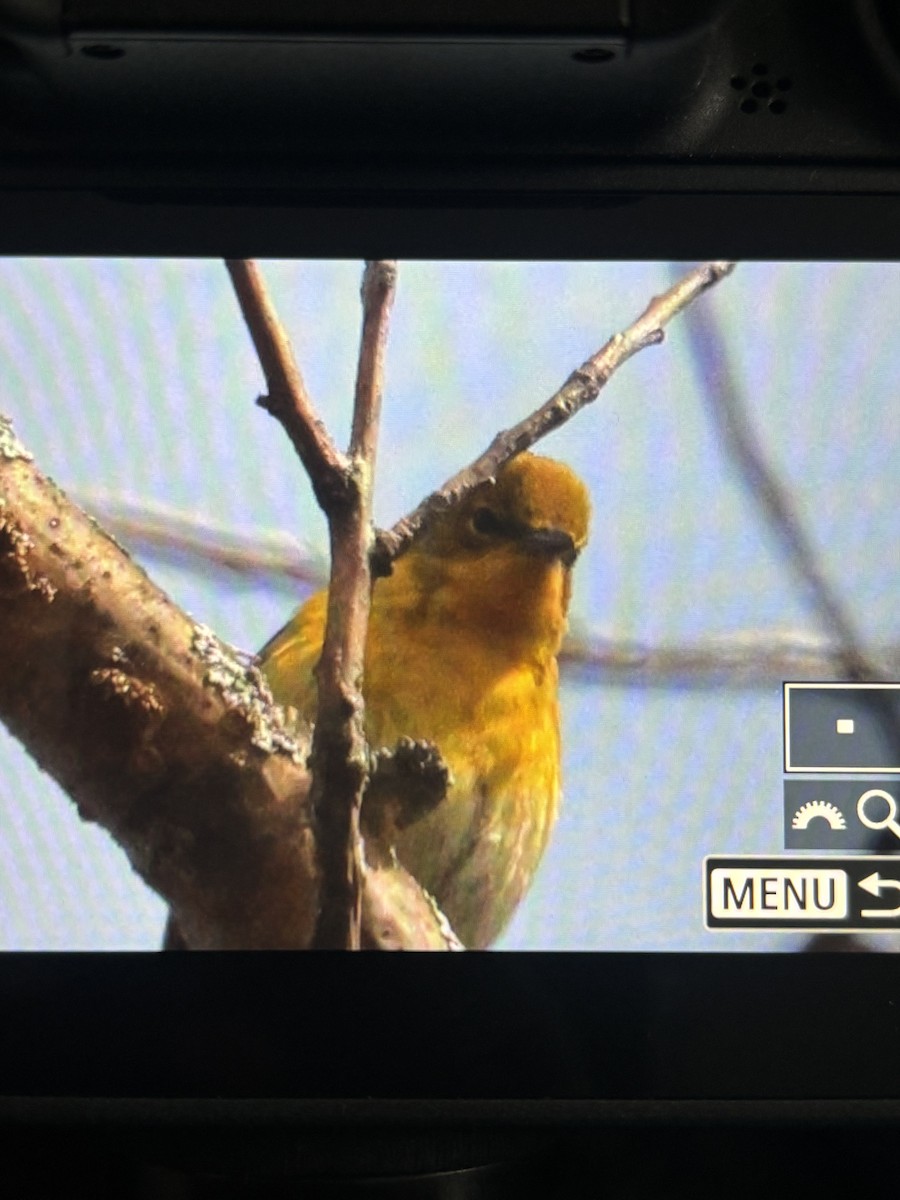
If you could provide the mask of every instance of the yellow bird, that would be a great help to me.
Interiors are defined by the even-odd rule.
[[[587,540],[590,510],[587,488],[570,468],[553,460],[524,452],[499,470],[495,480],[479,485],[460,505],[443,513],[373,590],[363,682],[368,742],[375,748],[392,746],[403,736],[435,742],[453,775],[447,795],[432,811],[395,833],[394,849],[401,864],[432,894],[466,947],[483,948],[499,937],[532,881],[557,816],[560,793],[560,746],[557,655],[566,626],[573,563]],[[316,707],[315,669],[324,636],[327,592],[312,596],[261,652],[261,664],[277,701],[295,707],[304,719],[314,720]]]

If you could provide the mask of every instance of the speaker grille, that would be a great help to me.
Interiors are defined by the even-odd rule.
[[[737,93],[738,109],[747,116],[766,112],[776,116],[782,115],[789,109],[786,95],[792,87],[791,77],[776,74],[767,62],[755,61],[745,73],[734,74],[730,80],[731,87]]]

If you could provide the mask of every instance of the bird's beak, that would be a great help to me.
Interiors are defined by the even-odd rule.
[[[542,528],[529,531],[523,538],[523,544],[528,552],[551,559],[556,558],[562,561],[565,566],[570,567],[577,557],[578,552],[572,537],[568,532],[553,528]]]

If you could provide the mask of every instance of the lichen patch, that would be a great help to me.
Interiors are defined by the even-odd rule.
[[[14,432],[11,419],[0,412],[0,458],[10,461],[14,460],[33,461],[33,456],[21,443]]]
[[[0,595],[9,600],[28,592],[34,593],[51,603],[57,593],[57,588],[42,574],[32,571],[31,556],[34,546],[33,539],[9,517],[0,515]]]
[[[238,653],[224,643],[206,626],[197,623],[194,628],[192,648],[205,665],[204,684],[213,688],[219,693],[229,710],[240,715],[250,729],[252,746],[267,753],[284,753],[300,766],[305,762],[305,750],[287,728],[283,710],[276,704],[264,676],[257,666],[250,660],[242,662]]]

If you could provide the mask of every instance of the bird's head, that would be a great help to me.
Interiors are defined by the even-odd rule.
[[[410,555],[421,579],[445,604],[458,606],[460,620],[494,628],[499,636],[520,634],[530,637],[546,638],[556,646],[563,630],[571,586],[570,571],[589,534],[590,502],[587,488],[571,469],[558,461],[524,452],[506,463],[493,479],[478,485],[462,502],[437,518]]]

